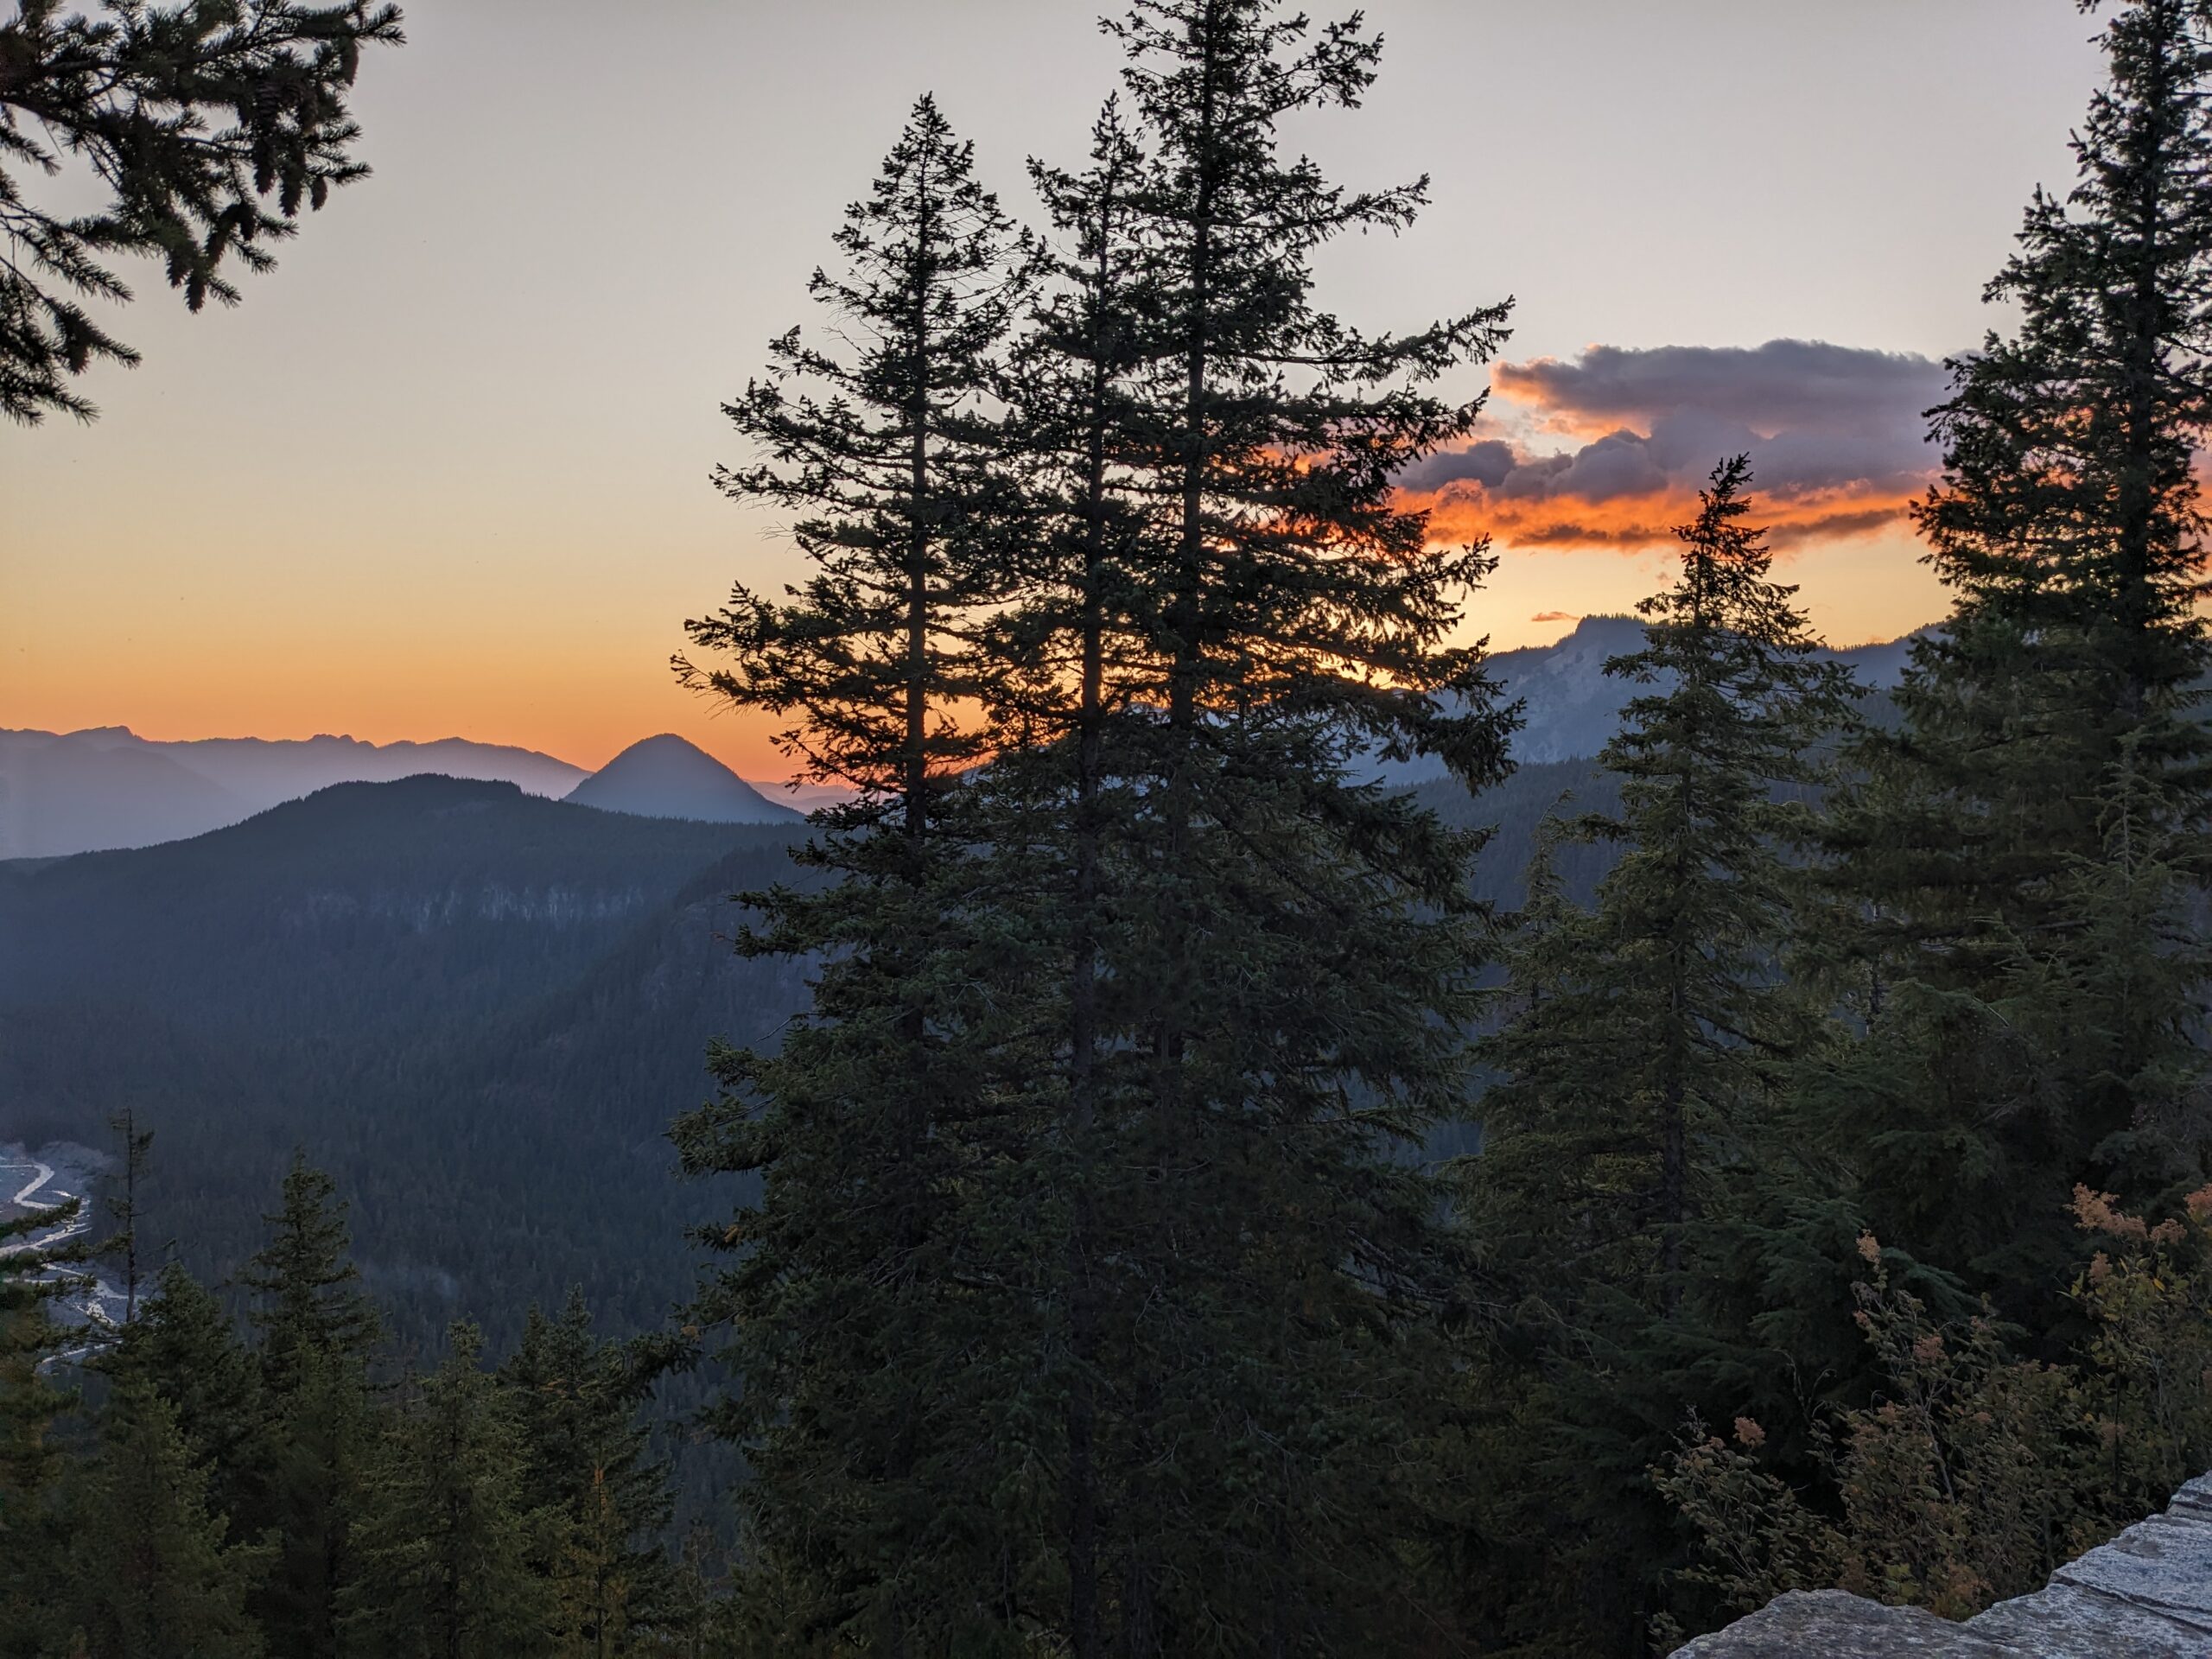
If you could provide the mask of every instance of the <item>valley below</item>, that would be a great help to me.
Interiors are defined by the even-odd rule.
[[[59,1211],[73,1199],[81,1201],[76,1214],[0,1244],[0,1255],[27,1251],[46,1253],[66,1249],[92,1234],[97,1216],[92,1190],[108,1160],[87,1147],[64,1141],[29,1149],[21,1145],[0,1145],[0,1224]],[[102,1331],[121,1322],[126,1307],[126,1293],[103,1276],[98,1264],[87,1262],[41,1274],[45,1282],[67,1281],[70,1287],[54,1299],[49,1308],[58,1324],[83,1336],[83,1342],[63,1348],[50,1363],[69,1363],[99,1346]]]

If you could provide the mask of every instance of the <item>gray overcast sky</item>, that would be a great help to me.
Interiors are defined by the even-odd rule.
[[[1,726],[128,722],[156,736],[345,729],[374,738],[462,734],[533,744],[590,764],[648,730],[685,729],[755,775],[775,769],[756,733],[702,721],[663,669],[682,618],[783,564],[780,548],[705,483],[711,464],[736,455],[716,405],[758,367],[767,336],[808,316],[802,284],[919,92],[932,89],[1013,207],[1026,210],[1025,155],[1074,160],[1117,61],[1082,0],[831,0],[812,6],[694,0],[408,0],[409,46],[365,60],[357,100],[375,177],[338,195],[234,312],[190,319],[150,271],[118,330],[148,360],[90,378],[101,422],[0,434]],[[1609,346],[1748,346],[1785,337],[1936,356],[1974,342],[1987,321],[1979,300],[2035,183],[2067,181],[2066,138],[2097,78],[2092,23],[2067,0],[1382,0],[1367,9],[1389,43],[1369,109],[1315,120],[1295,137],[1349,183],[1431,174],[1433,207],[1408,237],[1333,248],[1323,262],[1323,299],[1364,327],[1402,325],[1516,294],[1515,361]],[[1657,555],[1511,550],[1477,621],[1506,644],[1558,632],[1531,615],[1624,605],[1656,580]],[[1797,562],[1816,616],[1840,637],[1897,632],[1930,619],[1936,601],[1901,535],[1804,549]]]

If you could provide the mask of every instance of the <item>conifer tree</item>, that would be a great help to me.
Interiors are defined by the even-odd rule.
[[[1774,974],[1792,933],[1794,881],[1785,856],[1811,832],[1803,803],[1777,793],[1820,779],[1817,745],[1840,725],[1847,705],[1844,671],[1814,657],[1819,645],[1792,602],[1795,588],[1770,581],[1771,556],[1748,518],[1749,462],[1741,457],[1715,469],[1695,523],[1681,527],[1681,575],[1674,587],[1638,607],[1646,627],[1643,649],[1608,661],[1605,671],[1647,688],[1628,703],[1600,763],[1623,780],[1620,812],[1582,818],[1573,833],[1621,849],[1591,916],[1573,915],[1548,880],[1536,884],[1531,905],[1541,928],[1522,952],[1517,1014],[1484,1050],[1502,1080],[1484,1095],[1485,1157],[1469,1168],[1487,1191],[1521,1153],[1510,1143],[1525,1132],[1544,1150],[1516,1182],[1516,1217],[1548,1227],[1565,1219],[1546,1191],[1552,1179],[1596,1179],[1610,1202],[1571,1205],[1583,1242],[1573,1252],[1599,1281],[1643,1283],[1655,1308],[1679,1303],[1690,1227],[1700,1209],[1694,1147],[1738,1141],[1764,1117],[1797,1010]],[[1531,1258],[1555,1251],[1564,1241],[1548,1237]]]
[[[71,14],[56,0],[25,0],[0,28],[0,234],[11,253],[0,265],[0,414],[30,423],[57,410],[88,420],[94,410],[69,386],[95,359],[135,365],[138,354],[108,334],[83,302],[129,301],[131,292],[107,261],[118,252],[154,257],[195,313],[211,298],[229,305],[240,297],[230,273],[271,268],[270,245],[296,234],[302,209],[321,209],[332,191],[367,174],[352,149],[359,131],[346,105],[363,46],[401,41],[399,9],[362,0],[320,6],[283,0],[182,4],[114,0]],[[60,172],[64,157],[82,160],[111,195],[98,212],[67,214],[24,194],[16,172]]]
[[[60,1336],[48,1306],[78,1281],[71,1270],[85,1254],[74,1244],[43,1249],[30,1236],[68,1230],[81,1211],[82,1199],[73,1198],[54,1208],[0,1221],[0,1529],[51,1473],[53,1454],[47,1430],[66,1398],[42,1376],[41,1367],[60,1344]]]
[[[2139,767],[2131,742],[2096,797],[2100,842],[2094,852],[2068,854],[2039,902],[2041,926],[1993,929],[1986,942],[1990,961],[1974,985],[1948,984],[1905,966],[1873,979],[1851,1006],[1871,1010],[1863,1033],[1804,1080],[1807,1121],[1819,1126],[1853,1178],[1848,1194],[1859,1223],[1912,1241],[1911,1255],[1990,1287],[2032,1331],[2049,1331],[2078,1253],[2031,1200],[2054,1177],[2052,1149],[2088,1115],[2112,1124],[2098,1163],[2126,1185],[2149,1191],[2202,1182],[2183,1150],[2202,1136],[2206,1103],[2205,995],[2212,969],[2196,917],[2202,866],[2200,834],[2177,822],[2176,801]],[[1931,1160],[1948,1173],[1940,1185],[1928,1179]]]
[[[2090,1048],[2024,1049],[1991,1014],[2012,979],[2018,952],[2050,950],[2082,861],[2101,861],[2107,789],[2125,752],[2137,782],[2175,830],[2201,833],[2212,793],[2212,739],[2202,719],[2202,682],[2212,658],[2199,606],[2208,589],[2194,458],[2212,421],[2204,367],[2212,355],[2212,111],[2204,94],[2212,17],[2199,0],[2131,0],[2103,34],[2109,77],[2075,137],[2076,184],[2065,197],[2037,194],[2012,257],[1988,292],[2019,307],[2018,330],[1954,363],[1952,397],[1934,413],[1945,472],[1917,513],[1935,569],[1955,596],[1952,616],[1918,644],[1897,696],[1902,728],[1862,746],[1863,785],[1839,809],[1831,829],[1847,919],[1857,927],[1853,1012],[1870,1024],[1865,1084],[1899,1131],[1948,1150],[1916,1172],[1894,1160],[1870,1195],[1896,1219],[1941,1214],[1945,1265],[2001,1294],[2014,1313],[2031,1285],[2063,1282],[2074,1254],[2064,1205],[2075,1180],[2137,1200],[2202,1165],[2212,1124],[2165,1119],[2163,1148],[2141,1132],[2154,1102],[2080,1068]],[[1882,1236],[1910,1251],[1938,1249],[1906,1224]]]
[[[657,1541],[672,1516],[666,1465],[649,1457],[646,1428],[636,1418],[644,1383],[620,1346],[596,1341],[581,1290],[574,1290],[557,1319],[531,1308],[518,1350],[499,1370],[523,1457],[518,1499],[523,1508],[550,1517],[539,1570],[552,1581],[557,1602],[557,1651],[600,1658],[636,1650],[632,1631],[660,1624],[671,1596],[671,1575]]]
[[[381,1659],[531,1659],[548,1651],[556,1616],[551,1586],[530,1567],[533,1544],[550,1518],[524,1506],[523,1451],[505,1393],[480,1364],[480,1338],[473,1326],[459,1323],[451,1329],[448,1355],[383,1438],[369,1478],[358,1539],[359,1569],[341,1592],[346,1649]]]
[[[289,1659],[334,1650],[340,1599],[357,1567],[352,1533],[376,1421],[365,1369],[379,1333],[379,1321],[350,1259],[344,1208],[328,1177],[296,1155],[283,1181],[279,1211],[266,1217],[269,1237],[240,1278],[255,1297],[250,1317],[259,1338],[258,1370],[263,1412],[243,1509],[246,1531],[273,1535],[279,1552],[254,1601],[272,1654]]]
[[[1476,949],[1459,880],[1468,847],[1413,807],[1353,781],[1366,753],[1431,750],[1477,785],[1497,774],[1503,737],[1475,651],[1445,648],[1462,596],[1488,569],[1484,548],[1430,549],[1425,521],[1391,506],[1394,470],[1470,429],[1480,404],[1439,402],[1424,384],[1503,338],[1502,306],[1403,337],[1363,337],[1313,305],[1308,260],[1332,237],[1409,220],[1421,187],[1345,194],[1278,152],[1278,124],[1294,111],[1359,102],[1379,50],[1356,22],[1318,30],[1263,3],[1141,4],[1113,28],[1128,49],[1128,138],[1102,123],[1088,175],[1045,182],[1068,247],[1069,308],[1046,323],[1066,354],[1050,575],[1025,621],[1069,669],[1050,747],[1020,764],[1061,778],[1055,799],[1075,828],[1061,879],[1022,901],[1075,918],[1059,1013],[1071,1205],[1073,1376],[1090,1388],[1093,1524],[1072,1482],[1062,1532],[1068,1599],[1052,1617],[1075,1651],[1319,1651],[1378,1640],[1408,1610],[1401,1540],[1409,1515],[1381,1446],[1414,1436],[1439,1375],[1421,1328],[1440,1262],[1433,1188],[1405,1153],[1457,1097],[1456,1037]]]
[[[2128,1185],[2149,1188],[2174,1170],[2173,1149],[2202,1133],[2207,1066],[2203,1044],[2207,987],[2212,981],[2212,954],[2196,917],[2201,839],[2178,820],[2171,795],[2145,772],[2138,739],[2126,741],[2097,798],[2099,844],[2092,855],[2071,855],[2050,883],[2051,927],[2038,936],[2021,937],[2005,957],[1996,1007],[2005,1025],[2025,1033],[2035,1054],[2064,1054],[2074,1110],[2115,1126],[2100,1161],[2133,1178]],[[2209,1172],[2183,1168],[2192,1182]]]
[[[946,742],[990,762],[935,784],[921,816],[943,838],[870,849],[807,932],[785,927],[775,946],[845,950],[823,968],[815,1017],[776,1060],[728,1069],[760,1105],[732,1101],[682,1131],[693,1168],[767,1167],[763,1206],[715,1241],[750,1253],[694,1317],[736,1313],[748,1397],[724,1418],[755,1447],[754,1520],[783,1556],[792,1631],[901,1649],[1010,1650],[1042,1629],[1077,1651],[1321,1650],[1409,1615],[1394,1540],[1408,1510],[1388,1455],[1426,1412],[1446,1358],[1421,1332],[1443,1280],[1435,1187],[1406,1153],[1457,1097],[1456,1024],[1471,1011],[1473,915],[1459,885],[1469,842],[1353,778],[1371,753],[1433,750],[1476,783],[1501,767],[1503,735],[1476,651],[1443,646],[1486,550],[1429,549],[1425,521],[1390,506],[1394,472],[1471,429],[1479,404],[1438,402],[1422,384],[1503,338],[1503,307],[1402,338],[1363,338],[1311,306],[1307,259],[1330,237],[1409,219],[1420,188],[1348,195],[1277,153],[1276,123],[1296,110],[1358,101],[1376,49],[1356,24],[1324,30],[1228,0],[1132,14],[1128,130],[1103,123],[1084,175],[1039,175],[1064,237],[1057,283],[1007,383],[1011,417],[980,447],[969,544],[988,557],[942,676],[985,722]],[[791,741],[808,756],[878,754],[874,817],[912,817],[888,727],[821,697]],[[887,1130],[918,1120],[897,1190],[931,1195],[925,1249],[883,1249],[879,1189]],[[782,637],[741,605],[701,639],[760,653]],[[894,1351],[906,1375],[887,1391],[875,1376]],[[922,846],[921,878],[886,865]]]
[[[135,1319],[128,1322],[104,1363],[116,1376],[151,1391],[170,1408],[188,1459],[206,1471],[211,1510],[231,1520],[232,1538],[244,1539],[238,1526],[251,1490],[263,1414],[258,1372],[219,1300],[174,1260],[164,1265]]]
[[[686,1536],[672,1574],[669,1603],[658,1625],[664,1650],[681,1659],[704,1659],[744,1650],[721,1641],[734,1609],[711,1566],[717,1557],[710,1532],[696,1526]]]
[[[911,840],[927,828],[934,798],[979,752],[976,733],[959,724],[954,704],[976,690],[963,630],[1001,578],[987,556],[995,424],[984,404],[993,388],[993,359],[1021,304],[1029,265],[1012,223],[975,175],[972,145],[957,140],[931,97],[918,101],[868,200],[851,205],[835,241],[843,268],[816,270],[809,288],[848,353],[810,344],[797,327],[771,343],[774,370],[723,410],[760,457],[749,466],[717,468],[715,484],[734,500],[761,502],[798,515],[791,533],[815,570],[779,604],[738,586],[720,613],[686,625],[696,648],[727,659],[709,668],[676,659],[684,683],[742,706],[798,718],[779,740],[813,779],[861,791],[865,805],[842,823],[893,823]]]
[[[1057,238],[1048,255],[1054,280],[1015,353],[1015,397],[1023,448],[1032,457],[1033,557],[1001,652],[1011,671],[997,683],[996,719],[1013,735],[984,785],[1011,823],[1057,818],[1057,832],[999,847],[1006,890],[1052,894],[1042,963],[1008,955],[1010,966],[1049,982],[1065,950],[1065,1067],[1040,1055],[1028,1154],[1012,1174],[1058,1208],[1023,1217],[1032,1236],[1064,1242],[1038,1275],[1040,1302],[1063,1310],[1057,1328],[1046,1332],[1038,1386],[1058,1402],[1066,1625],[1074,1652],[1095,1653],[1101,1636],[1104,1478],[1100,1465],[1103,1317],[1101,1217],[1116,1205],[1114,1101],[1140,1080],[1141,1056],[1110,1039],[1116,1024],[1103,956],[1110,927],[1109,846],[1135,804],[1126,771],[1109,752],[1126,719],[1124,665],[1144,648],[1130,623],[1142,562],[1155,539],[1123,461],[1130,380],[1150,346],[1145,316],[1147,277],[1136,195],[1149,166],[1114,99],[1094,123],[1088,166],[1078,174],[1030,164]]]
[[[78,1649],[92,1659],[191,1659],[218,1654],[255,1659],[264,1647],[245,1605],[250,1585],[265,1561],[266,1550],[231,1541],[226,1518],[207,1502],[207,1470],[192,1455],[171,1407],[140,1379],[124,1373],[101,1415],[100,1445],[73,1497],[71,1594]]]
[[[1471,1227],[1516,1312],[1504,1351],[1535,1370],[1554,1414],[1547,1431],[1513,1447],[1508,1479],[1528,1500],[1523,1522],[1545,1536],[1533,1582],[1567,1592],[1548,1613],[1584,1625],[1594,1647],[1629,1629],[1664,1540],[1664,1521],[1641,1478],[1702,1390],[1721,1386],[1731,1406],[1774,1382],[1728,1249],[1730,1231],[1766,1222],[1739,1189],[1746,1179],[1776,1185],[1795,1160],[1781,1125],[1789,1065],[1815,1029],[1804,1001],[1779,973],[1797,913],[1789,853],[1811,834],[1807,810],[1786,793],[1818,779],[1818,744],[1844,717],[1848,680],[1826,662],[1748,516],[1748,463],[1739,457],[1716,468],[1694,523],[1681,527],[1681,574],[1673,588],[1643,602],[1644,646],[1605,665],[1641,685],[1600,761],[1622,779],[1619,812],[1583,817],[1571,832],[1621,849],[1589,912],[1568,906],[1540,865],[1508,990],[1513,1013],[1482,1052],[1498,1078],[1483,1096],[1484,1150],[1464,1166]],[[1493,1392],[1528,1386],[1510,1364],[1486,1380]]]
[[[0,1654],[37,1653],[43,1620],[30,1618],[30,1609],[53,1609],[55,1586],[64,1580],[63,1561],[67,1539],[49,1500],[60,1461],[53,1427],[71,1398],[51,1382],[45,1367],[61,1345],[62,1337],[48,1305],[77,1281],[71,1270],[84,1257],[80,1242],[42,1249],[31,1236],[70,1228],[81,1211],[82,1199],[73,1198],[54,1208],[0,1221],[0,1605],[21,1611],[22,1618],[0,1620]]]
[[[701,1236],[734,1256],[692,1313],[718,1336],[746,1385],[715,1414],[719,1430],[746,1445],[753,1472],[745,1497],[759,1560],[809,1608],[806,1627],[861,1642],[943,1645],[930,1630],[945,1600],[988,1592],[985,1566],[963,1554],[948,1497],[971,1464],[972,1431],[951,1441],[931,1424],[954,1394],[942,1369],[961,1354],[946,1225],[948,1198],[969,1162],[978,1097],[957,1033],[976,999],[975,948],[954,923],[970,872],[956,818],[960,773],[982,753],[965,708],[982,691],[973,639],[979,614],[1003,596],[999,550],[1012,493],[997,454],[994,360],[1028,284],[1029,254],[931,99],[925,99],[836,239],[842,267],[812,280],[845,355],[790,333],[774,343],[777,372],[726,408],[762,459],[716,474],[726,492],[798,514],[791,531],[814,571],[779,605],[739,588],[720,614],[689,625],[695,648],[722,657],[713,669],[677,661],[685,682],[737,704],[793,718],[781,741],[809,776],[858,789],[857,803],[830,813],[801,862],[842,880],[753,896],[765,921],[741,949],[817,957],[814,1008],[773,1056],[722,1052],[723,1099],[677,1126],[687,1168],[763,1174],[760,1200]]]
[[[128,1108],[110,1118],[110,1128],[117,1134],[123,1152],[123,1166],[116,1188],[105,1202],[112,1230],[102,1252],[120,1258],[124,1277],[124,1322],[126,1325],[136,1318],[144,1255],[140,1236],[140,1225],[143,1214],[142,1192],[146,1178],[153,1139],[153,1131],[138,1129],[135,1109]]]
[[[296,1152],[283,1183],[279,1211],[264,1217],[270,1233],[240,1278],[255,1299],[251,1318],[257,1335],[263,1381],[273,1395],[281,1398],[298,1387],[302,1370],[315,1357],[329,1356],[365,1363],[380,1334],[379,1316],[359,1287],[359,1271],[349,1258],[350,1237],[345,1217],[346,1207],[329,1177]]]

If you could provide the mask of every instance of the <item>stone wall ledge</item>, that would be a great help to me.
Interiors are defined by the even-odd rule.
[[[1994,1605],[1973,1619],[1954,1624],[1918,1609],[1889,1607],[1841,1591],[1786,1593],[1755,1614],[1678,1649],[1676,1659],[2212,1659],[2212,1475],[2188,1483],[2164,1513],[2147,1519],[2060,1569],[2043,1590]]]

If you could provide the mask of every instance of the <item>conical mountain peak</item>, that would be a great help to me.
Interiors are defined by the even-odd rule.
[[[663,733],[632,744],[580,784],[564,798],[572,804],[645,817],[741,823],[788,823],[802,816],[771,801],[719,761],[679,735]]]

